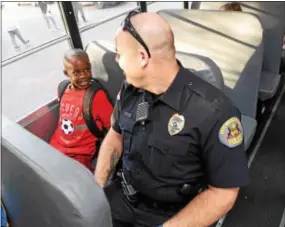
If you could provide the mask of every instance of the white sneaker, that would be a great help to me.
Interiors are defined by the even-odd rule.
[[[17,52],[19,52],[21,50],[20,46],[16,46],[15,48],[14,46],[14,50]]]

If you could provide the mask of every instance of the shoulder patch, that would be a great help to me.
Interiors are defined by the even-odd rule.
[[[243,129],[240,120],[236,117],[232,117],[224,123],[220,129],[219,134],[219,138],[220,142],[230,148],[233,148],[238,146],[242,144],[243,140]]]

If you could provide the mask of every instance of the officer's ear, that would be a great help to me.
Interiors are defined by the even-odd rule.
[[[149,58],[147,53],[144,49],[140,49],[139,53],[140,59],[140,64],[141,68],[145,68],[148,64],[149,62]]]

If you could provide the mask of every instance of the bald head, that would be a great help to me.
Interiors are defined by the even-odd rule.
[[[174,40],[174,36],[170,26],[164,19],[157,14],[148,12],[146,13],[141,13],[131,17],[131,22],[134,27],[143,40],[146,44],[150,51],[154,53],[154,54],[158,54],[162,56],[167,56],[171,54],[175,53]],[[140,45],[134,38],[131,34],[123,34],[129,39],[128,43],[131,44]]]
[[[164,82],[175,75],[179,68],[176,60],[174,42],[174,36],[170,26],[162,17],[155,13],[141,13],[133,15],[130,19],[130,21],[136,31],[146,45],[149,50],[150,56],[147,52],[146,48],[139,42],[137,37],[134,37],[130,31],[125,27],[121,28],[116,35],[116,47],[117,55],[116,59],[120,67],[125,73],[127,82],[138,88],[148,88],[149,84],[156,83],[155,81],[161,81],[161,76],[163,75]]]
[[[169,25],[164,19],[157,14],[155,13],[141,13],[131,18],[131,21],[135,28],[141,36],[142,38],[146,43],[150,50],[155,51],[174,51],[174,38],[173,33],[170,26]]]

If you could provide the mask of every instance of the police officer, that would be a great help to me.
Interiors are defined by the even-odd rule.
[[[116,36],[117,61],[127,77],[118,95],[112,121],[112,126],[101,147],[94,179],[103,187],[110,203],[114,226],[162,226],[166,227],[191,226],[209,226],[229,211],[234,205],[240,187],[249,184],[247,161],[243,145],[243,129],[240,121],[241,115],[239,111],[224,94],[186,69],[176,60],[173,34],[169,25],[158,15],[154,13],[146,13],[130,12]],[[107,180],[119,161],[122,167],[118,173],[118,177],[106,187]]]

